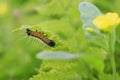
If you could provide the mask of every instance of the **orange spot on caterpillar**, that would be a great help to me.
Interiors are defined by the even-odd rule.
[[[51,47],[54,47],[55,46],[55,42],[54,41],[47,38],[43,33],[44,32],[33,31],[27,28],[26,31],[26,32],[28,36],[32,36],[41,40],[46,44]]]

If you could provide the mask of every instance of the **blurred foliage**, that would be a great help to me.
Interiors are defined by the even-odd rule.
[[[5,0],[1,0],[0,5],[3,3],[7,6],[4,15],[0,15],[0,69],[0,80],[29,80],[27,79],[34,80],[111,80],[111,64],[108,59],[104,50],[97,47],[89,43],[89,42],[86,38],[82,29],[81,28],[82,22],[81,24],[80,16],[78,8],[78,4],[84,0]],[[13,29],[21,27],[21,25],[26,25],[24,24],[31,25],[40,25],[43,29],[44,30],[49,31],[55,34],[59,39],[57,40],[61,42],[61,45],[53,49],[41,46],[36,46],[39,42],[34,41],[34,38],[31,39],[25,35],[27,34],[24,31],[12,32]],[[48,50],[57,51],[62,50],[60,51],[65,51],[73,53],[78,53],[82,52],[86,55],[85,57],[81,57],[78,59],[67,61],[45,61],[39,60],[35,58],[36,53],[47,49]],[[114,11],[119,13],[120,14],[119,0],[88,0],[86,1],[90,1],[100,8],[100,10],[104,13],[108,12],[109,11]],[[118,76],[118,80],[119,80],[120,66],[119,61],[120,63],[119,55],[120,57],[120,27],[117,27],[117,31],[116,52],[116,57]],[[0,12],[2,12],[1,8],[0,6]],[[23,39],[21,39],[25,37],[26,37],[28,38]],[[41,43],[39,44],[43,45],[45,44]]]

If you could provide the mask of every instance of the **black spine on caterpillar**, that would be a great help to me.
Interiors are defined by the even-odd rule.
[[[37,32],[31,30],[27,28],[26,31],[26,32],[28,36],[32,36],[37,38],[41,40],[48,45],[48,46],[53,47],[55,46],[55,42],[54,41],[47,38],[43,33],[39,32],[35,31]]]

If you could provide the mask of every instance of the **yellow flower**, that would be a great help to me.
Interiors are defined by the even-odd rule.
[[[86,31],[93,34],[96,34],[95,30],[91,28],[88,27],[87,29],[86,27]]]
[[[0,3],[0,16],[3,16],[7,14],[8,12],[8,8],[9,8],[7,3]]]
[[[117,13],[106,13],[108,14],[99,16],[93,20],[93,24],[99,29],[102,31],[106,31],[109,32],[113,30],[115,27],[116,29],[116,26],[120,23],[120,19]]]

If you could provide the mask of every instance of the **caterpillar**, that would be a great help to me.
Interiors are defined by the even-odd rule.
[[[55,41],[52,40],[48,38],[41,32],[33,31],[28,28],[27,27],[26,32],[28,36],[32,36],[41,40],[46,44],[51,47],[54,47],[55,45]]]

